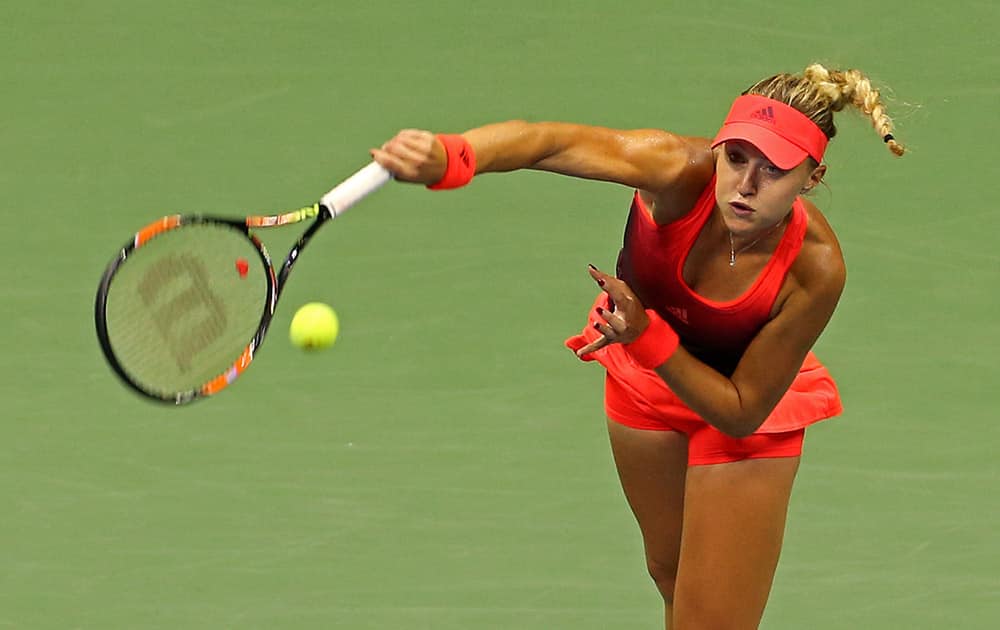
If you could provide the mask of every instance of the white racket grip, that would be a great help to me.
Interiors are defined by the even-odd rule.
[[[390,172],[375,162],[372,162],[338,185],[322,197],[320,203],[328,208],[334,218],[342,214],[362,199],[379,188],[390,180],[392,176]]]

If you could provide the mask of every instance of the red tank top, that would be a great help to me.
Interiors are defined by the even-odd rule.
[[[683,263],[716,206],[714,176],[690,212],[672,223],[657,226],[637,191],[634,196],[618,262],[618,276],[629,284],[646,308],[652,308],[674,328],[688,351],[723,374],[731,375],[750,342],[769,319],[775,301],[789,269],[801,249],[807,225],[807,215],[800,199],[795,200],[790,221],[777,248],[753,284],[744,294],[733,300],[721,302],[702,298],[688,286],[683,277]]]

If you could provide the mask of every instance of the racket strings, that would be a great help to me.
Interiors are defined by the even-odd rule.
[[[202,349],[208,347],[226,332],[228,321],[225,305],[219,295],[210,286],[211,277],[203,259],[187,252],[165,256],[150,267],[137,289],[145,307],[150,310],[153,322],[161,339],[174,341],[165,347],[172,353],[180,371],[185,372],[189,370],[194,356]],[[174,327],[185,320],[190,313],[199,314],[200,320],[192,323],[186,331],[175,333]],[[161,302],[160,296],[174,294]]]
[[[106,320],[109,342],[123,370],[138,384],[150,391],[168,393],[194,391],[226,370],[240,355],[257,331],[267,298],[267,274],[255,246],[243,233],[222,224],[194,223],[164,233],[133,251],[115,275],[108,292]]]

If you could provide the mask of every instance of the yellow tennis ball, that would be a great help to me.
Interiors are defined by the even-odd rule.
[[[307,350],[314,350],[329,347],[334,343],[339,332],[339,322],[336,312],[329,306],[323,303],[313,302],[304,305],[297,310],[291,322],[289,334],[292,345]]]

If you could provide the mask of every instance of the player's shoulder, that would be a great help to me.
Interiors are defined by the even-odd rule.
[[[659,129],[637,129],[626,132],[633,151],[645,154],[651,164],[658,164],[660,172],[664,175],[664,186],[669,186],[684,178],[694,178],[707,180],[714,172],[714,158],[709,139],[695,136],[686,136]]]
[[[715,173],[715,162],[709,139],[700,137],[677,135],[665,131],[644,136],[651,153],[646,169],[649,175],[640,193],[652,211],[654,220],[661,225],[677,219],[691,210]]]
[[[842,250],[837,235],[822,211],[811,200],[799,198],[807,217],[807,225],[801,250],[791,270],[800,286],[817,291],[833,291],[839,294],[846,281],[846,266]]]

